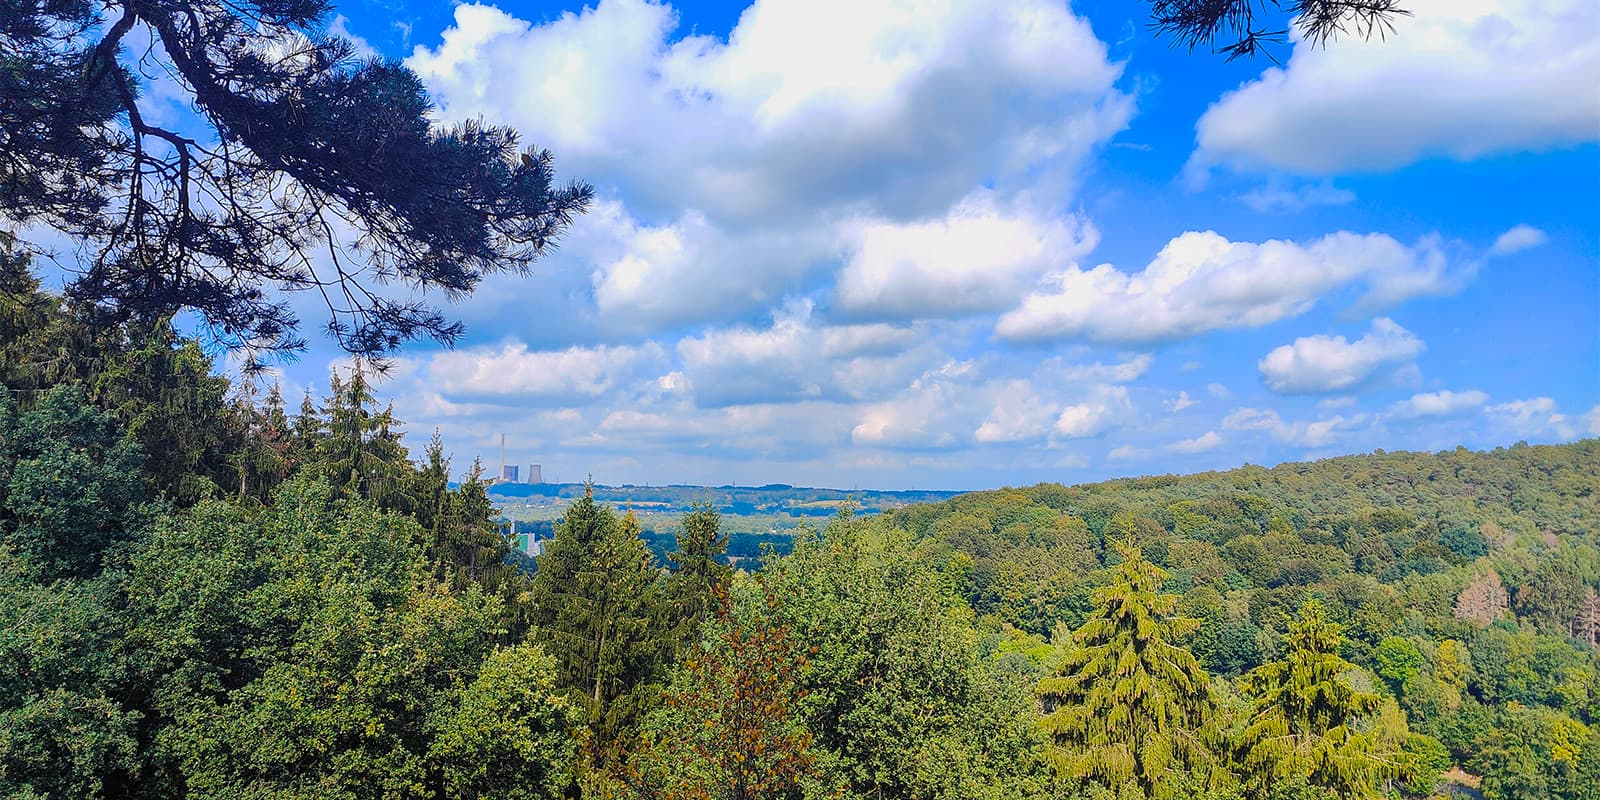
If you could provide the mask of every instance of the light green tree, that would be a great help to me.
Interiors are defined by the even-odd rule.
[[[1112,583],[1095,591],[1095,611],[1072,635],[1072,643],[1055,675],[1041,681],[1037,689],[1045,709],[1043,727],[1052,740],[1053,763],[1065,774],[1118,792],[1136,791],[1139,796],[1159,798],[1174,796],[1188,770],[1204,772],[1213,760],[1203,740],[1212,704],[1209,679],[1195,657],[1177,642],[1198,628],[1197,620],[1176,616],[1176,596],[1160,592],[1166,573],[1129,544],[1118,544],[1120,559]]]
[[[1406,775],[1409,759],[1374,729],[1383,701],[1378,695],[1358,690],[1347,677],[1355,667],[1338,654],[1343,635],[1339,626],[1328,618],[1320,601],[1307,601],[1284,639],[1288,650],[1283,659],[1262,665],[1245,676],[1240,684],[1253,703],[1240,736],[1237,759],[1247,798],[1272,798],[1276,786],[1301,782],[1337,798],[1380,798],[1383,784]]]

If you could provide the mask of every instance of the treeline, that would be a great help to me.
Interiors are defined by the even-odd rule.
[[[278,394],[232,385],[171,324],[112,320],[40,292],[19,262],[0,279],[0,795],[29,798],[895,798],[1293,800],[1426,796],[1446,789],[1445,770],[1493,800],[1592,798],[1600,779],[1597,443],[1434,456],[1393,454],[1197,476],[981,493],[865,518],[844,513],[748,572],[726,568],[727,537],[712,507],[687,513],[665,560],[646,546],[637,520],[585,495],[566,512],[531,573],[517,567],[476,469],[457,487],[437,440],[413,460],[391,411],[376,404],[361,370],[335,377],[323,399],[289,410]]]

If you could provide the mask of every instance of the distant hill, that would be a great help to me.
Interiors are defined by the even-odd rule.
[[[775,514],[803,517],[831,517],[844,504],[852,504],[858,513],[877,513],[919,503],[938,502],[957,496],[959,492],[910,490],[904,491],[852,490],[800,487],[780,483],[747,487],[726,485],[713,487],[685,485],[643,486],[630,484],[618,486],[593,485],[596,499],[621,507],[627,506],[664,512],[685,512],[694,503],[710,503],[728,515]],[[581,496],[585,489],[583,483],[546,483],[536,484],[503,483],[489,486],[491,497],[509,499],[545,498],[568,500]]]

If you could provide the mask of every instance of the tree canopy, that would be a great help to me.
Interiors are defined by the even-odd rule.
[[[0,218],[52,226],[82,243],[81,269],[66,291],[71,298],[116,320],[158,318],[186,308],[201,314],[216,342],[258,353],[300,349],[299,322],[284,292],[312,292],[326,305],[327,332],[351,354],[378,356],[419,335],[452,342],[463,330],[426,297],[430,291],[450,299],[468,295],[489,272],[526,272],[591,200],[587,184],[558,185],[549,151],[520,148],[516,131],[475,121],[445,127],[429,120],[429,96],[416,75],[397,61],[360,57],[351,42],[326,31],[333,8],[327,0],[171,1],[0,2]],[[152,99],[175,88],[198,112],[193,123],[158,125]]]
[[[1174,43],[1192,50],[1203,46],[1224,55],[1229,60],[1262,54],[1275,59],[1270,47],[1284,43],[1291,25],[1305,40],[1320,46],[1342,35],[1355,35],[1365,38],[1390,32],[1396,18],[1411,13],[1403,8],[1405,0],[1148,0],[1151,4],[1151,28]]]

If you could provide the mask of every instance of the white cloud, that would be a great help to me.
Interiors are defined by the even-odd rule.
[[[1247,193],[1240,198],[1246,205],[1260,213],[1295,213],[1314,207],[1348,205],[1356,200],[1354,192],[1323,183],[1300,186],[1288,186],[1279,181],[1272,181]]]
[[[1008,305],[1039,276],[1092,245],[1092,228],[1072,215],[1023,213],[1021,196],[1068,196],[1085,159],[1132,118],[1133,99],[1113,86],[1122,74],[1086,22],[1056,0],[995,4],[972,0],[757,0],[726,38],[680,33],[674,8],[645,0],[601,0],[597,5],[535,25],[488,5],[461,4],[437,47],[417,47],[406,62],[425,80],[444,120],[483,119],[514,125],[527,143],[553,148],[562,173],[590,180],[613,207],[579,220],[570,239],[596,239],[573,254],[592,272],[593,307],[617,328],[644,334],[694,323],[731,321],[812,290],[819,270],[841,262],[850,267],[839,288],[842,306],[863,317],[951,316]],[[917,236],[943,229],[941,248],[918,247]],[[1018,248],[1037,235],[1031,254]]]
[[[1130,275],[1107,264],[1086,271],[1072,266],[1052,276],[1053,290],[1031,293],[1019,307],[1001,316],[997,326],[998,335],[1012,340],[1083,339],[1111,342],[1149,342],[1182,338],[1217,329],[1257,327],[1306,312],[1330,291],[1355,284],[1366,288],[1357,305],[1368,308],[1392,305],[1408,298],[1454,291],[1472,271],[1471,265],[1451,272],[1438,242],[1428,238],[1410,248],[1383,234],[1335,233],[1306,245],[1276,239],[1261,243],[1233,242],[1210,231],[1185,233],[1171,240],[1144,270]]]
[[[617,203],[606,203],[596,222],[613,241],[594,250],[593,295],[598,313],[628,326],[652,328],[697,321],[713,321],[734,316],[752,307],[773,304],[795,287],[833,247],[825,230],[743,229],[731,234],[698,212],[689,211],[670,224],[652,226],[640,224]]]
[[[1213,397],[1219,399],[1227,399],[1232,393],[1222,384],[1214,382],[1207,385],[1207,392]]]
[[[1490,254],[1496,256],[1509,255],[1537,247],[1545,243],[1547,239],[1545,232],[1538,228],[1525,224],[1518,224],[1498,237],[1491,248]]]
[[[832,326],[813,321],[811,303],[798,303],[776,313],[771,325],[765,328],[739,327],[709,330],[680,340],[676,349],[682,361],[684,382],[699,407],[710,407],[819,399],[842,400],[874,399],[905,388],[915,378],[944,358],[924,328],[883,324]]]
[[[1197,453],[1209,451],[1223,444],[1223,438],[1214,431],[1209,431],[1201,436],[1172,443],[1167,449],[1175,452],[1184,453]]]
[[[1135,460],[1147,457],[1151,454],[1148,450],[1131,445],[1121,445],[1110,450],[1107,457],[1111,460]]]
[[[958,424],[951,419],[957,416],[954,387],[943,383],[935,383],[916,388],[903,396],[868,407],[851,431],[851,440],[858,444],[914,449],[950,447],[963,442],[957,431]]]
[[[1386,317],[1372,321],[1368,334],[1352,343],[1343,336],[1320,335],[1298,338],[1292,344],[1277,347],[1258,363],[1263,379],[1272,390],[1284,393],[1321,393],[1353,390],[1383,379],[1392,379],[1404,372],[1415,372],[1414,360],[1425,348],[1424,343],[1409,331]]]
[[[1119,363],[1107,364],[1102,362],[1065,366],[1055,370],[1052,364],[1046,364],[1046,371],[1056,371],[1061,379],[1073,383],[1095,383],[1124,384],[1135,381],[1146,373],[1155,359],[1149,354],[1136,354]]]
[[[1178,396],[1167,404],[1168,410],[1175,413],[1197,405],[1197,401],[1191,399],[1186,391],[1180,391]]]
[[[1585,416],[1586,429],[1589,436],[1600,436],[1600,405],[1596,405]]]
[[[1356,414],[1348,417],[1341,415],[1309,421],[1292,422],[1283,420],[1277,412],[1269,409],[1238,408],[1223,419],[1222,426],[1225,430],[1242,431],[1266,431],[1275,440],[1304,447],[1325,447],[1338,441],[1342,434],[1359,429],[1372,421],[1366,414]]]
[[[449,395],[472,398],[495,398],[536,405],[582,398],[594,398],[619,388],[643,372],[663,363],[664,353],[658,345],[603,347],[572,347],[562,350],[536,351],[517,341],[495,349],[480,349],[444,352],[433,356],[426,366],[428,385],[434,390]]]
[[[1482,391],[1472,390],[1458,392],[1443,390],[1436,392],[1416,394],[1409,398],[1391,405],[1388,411],[1389,416],[1398,419],[1413,419],[1425,417],[1448,416],[1467,410],[1483,406],[1488,400],[1488,395]]]
[[[427,82],[447,118],[485,117],[514,124],[528,140],[552,147],[581,174],[612,176],[656,205],[695,207],[715,216],[748,220],[831,204],[861,202],[902,215],[940,211],[1004,165],[1020,172],[1048,159],[1075,161],[1127,122],[1132,100],[1112,88],[1120,73],[1086,22],[1059,3],[1037,0],[999,5],[965,0],[850,2],[846,0],[761,0],[746,10],[726,40],[695,34],[672,41],[678,18],[671,6],[634,0],[603,0],[594,7],[535,26],[487,5],[461,5],[438,48],[417,48],[407,63]],[[908,137],[906,131],[932,131],[941,135]]]
[[[1037,438],[1050,428],[1055,406],[1040,395],[1028,380],[1014,380],[1006,383],[988,416],[973,434],[976,442],[987,444],[1006,442],[1013,442]]]
[[[1132,408],[1126,387],[1121,386],[1097,386],[1085,401],[1068,405],[1061,409],[1053,427],[1055,433],[1066,438],[1083,438],[1095,436],[1106,431],[1131,412]]]
[[[1516,435],[1535,437],[1551,437],[1559,439],[1573,438],[1577,432],[1565,414],[1560,412],[1555,401],[1551,397],[1541,396],[1488,406],[1484,409],[1490,419],[1500,427]]]
[[[837,292],[840,307],[848,312],[878,316],[926,318],[998,311],[1014,304],[1044,273],[1070,263],[1094,249],[1099,236],[1092,226],[1073,217],[1047,217],[1026,211],[1012,212],[999,208],[992,192],[984,191],[962,200],[941,219],[904,223],[879,220],[861,222],[855,234],[854,250],[838,277]]]
[[[1317,174],[1392,169],[1432,156],[1469,160],[1493,154],[1600,140],[1600,95],[1594,91],[1594,76],[1600,73],[1600,5],[1590,0],[1415,0],[1405,6],[1414,15],[1399,19],[1392,34],[1379,37],[1344,36],[1325,47],[1298,40],[1288,63],[1227,94],[1210,107],[1197,124],[1197,148],[1190,166],[1197,174],[1216,164]]]

